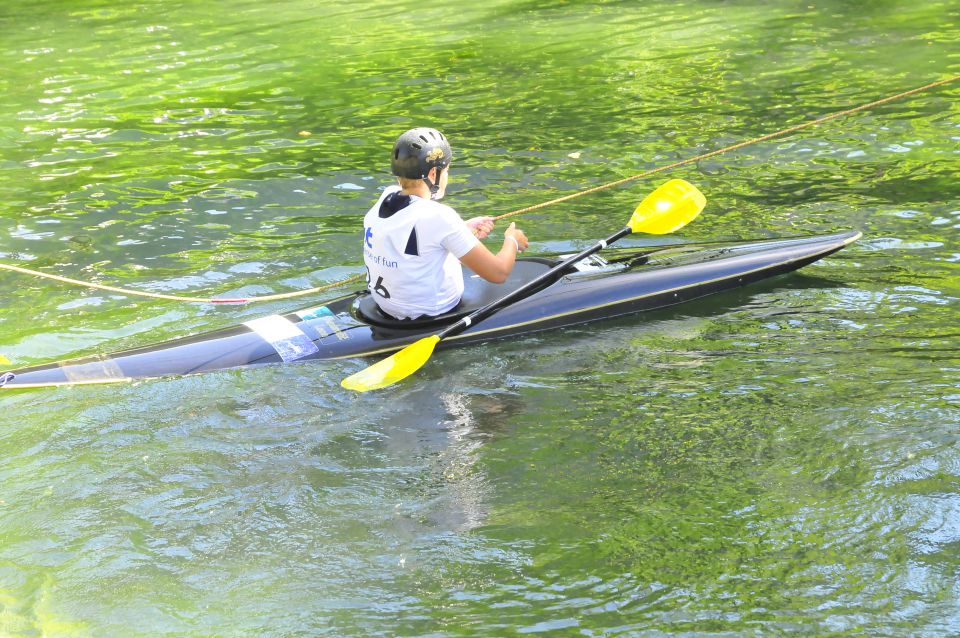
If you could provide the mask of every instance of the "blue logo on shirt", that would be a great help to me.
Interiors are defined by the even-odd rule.
[[[373,234],[372,227],[366,227],[365,230],[365,235],[364,239],[367,246],[372,249],[373,248],[372,241]]]

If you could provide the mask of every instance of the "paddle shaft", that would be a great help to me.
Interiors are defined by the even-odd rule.
[[[589,248],[577,254],[566,259],[546,272],[500,298],[484,306],[456,322],[437,334],[439,340],[452,336],[489,317],[511,304],[534,294],[546,285],[552,284],[561,277],[563,272],[573,264],[582,260],[598,252],[609,245],[631,233],[631,227],[625,227]]]

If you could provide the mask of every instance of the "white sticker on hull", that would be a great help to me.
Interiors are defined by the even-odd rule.
[[[244,324],[270,344],[284,362],[300,359],[318,351],[318,346],[295,324],[280,315],[273,315],[244,322]]]
[[[91,357],[75,360],[70,360],[58,363],[67,380],[72,383],[80,383],[116,380],[127,378],[116,361],[108,355],[96,355]]]

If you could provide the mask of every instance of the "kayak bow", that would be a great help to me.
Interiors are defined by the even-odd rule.
[[[466,290],[460,306],[446,316],[425,321],[395,321],[382,314],[366,292],[352,293],[317,306],[282,315],[267,316],[233,327],[127,351],[29,367],[0,374],[0,387],[7,389],[128,382],[139,379],[181,375],[253,365],[305,360],[326,360],[387,354],[405,347],[537,278],[561,261],[534,257],[518,260],[511,277],[503,284],[489,284],[465,271]],[[557,282],[516,303],[482,323],[446,339],[437,347],[448,347],[589,322],[661,308],[731,289],[800,268],[828,255],[861,238],[857,231],[829,235],[748,242],[737,242],[612,250],[609,260],[594,256],[576,265]]]

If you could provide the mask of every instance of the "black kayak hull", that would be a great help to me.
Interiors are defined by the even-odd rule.
[[[657,309],[728,290],[803,267],[849,245],[861,236],[856,230],[830,235],[750,242],[736,242],[611,251],[613,258],[591,260],[559,281],[460,334],[444,340],[440,346],[449,347],[537,331],[548,330]],[[118,353],[52,363],[9,372],[0,377],[3,390],[68,385],[116,383],[295,360],[323,360],[382,355],[399,349],[418,339],[438,331],[438,325],[412,326],[362,314],[364,293],[352,293],[318,306],[281,316],[265,317],[239,326]],[[473,288],[487,299],[502,295],[550,266],[551,260],[533,258],[517,268],[510,281],[501,286],[468,280],[468,293]]]

